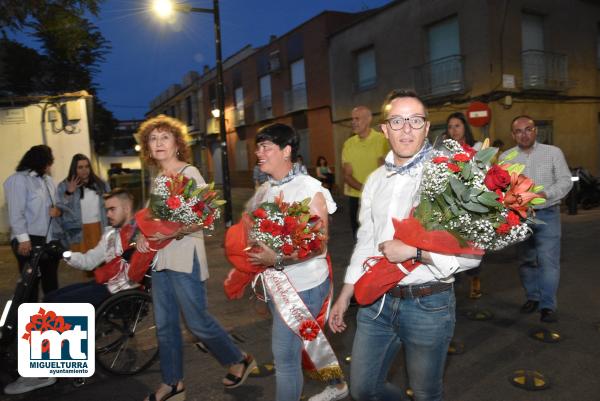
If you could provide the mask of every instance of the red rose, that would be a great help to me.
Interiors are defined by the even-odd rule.
[[[519,215],[513,212],[514,211],[509,211],[508,214],[507,219],[506,219],[508,224],[512,227],[512,226],[516,226],[520,224],[520,219]]]
[[[454,172],[460,172],[461,170],[461,168],[457,165],[452,163],[448,163],[447,165],[450,170]]]
[[[203,223],[204,227],[209,227],[213,223],[215,215],[214,214],[210,214],[204,221]]]
[[[461,145],[463,149],[471,158],[474,157],[477,152],[475,149],[468,145],[468,144],[465,143]]]
[[[275,236],[279,236],[283,234],[283,229],[284,227],[275,223],[274,222],[271,226],[271,228],[270,233]]]
[[[460,162],[468,162],[471,158],[470,156],[464,153],[459,153],[455,155],[454,154],[453,158],[455,161]]]
[[[282,246],[281,250],[283,253],[283,254],[288,256],[292,254],[294,250],[293,246],[287,243]]]
[[[496,232],[499,234],[507,234],[510,230],[510,225],[505,223],[502,223],[497,229],[496,227]]]
[[[507,171],[503,169],[497,165],[493,165],[488,171],[484,179],[484,183],[489,190],[494,191],[498,189],[503,190],[507,188],[510,183],[510,176]]]
[[[257,208],[253,213],[254,216],[258,218],[264,219],[268,217],[267,213],[264,209],[260,208]]]
[[[321,244],[322,244],[320,239],[317,238],[315,239],[309,243],[309,249],[312,251],[320,250],[321,248]]]
[[[319,331],[320,333],[320,328],[318,324],[313,320],[304,320],[300,325],[299,330],[299,334],[304,340],[311,341],[317,338]]]
[[[271,232],[272,226],[273,225],[271,221],[269,220],[263,220],[260,222],[260,226],[259,228],[261,232]]]
[[[448,161],[448,157],[443,156],[439,156],[432,159],[432,162],[435,163],[439,164],[444,163]]]
[[[166,200],[166,204],[169,209],[173,210],[179,208],[181,205],[181,201],[175,196],[171,196]]]
[[[305,258],[306,257],[310,254],[310,252],[309,250],[304,248],[300,248],[298,251],[298,258],[301,259]]]
[[[201,201],[192,206],[192,210],[197,214],[200,216],[201,216],[203,212],[205,207],[205,203]]]
[[[284,219],[284,233],[288,234],[294,232],[298,224],[296,218],[295,218],[291,216],[286,216]]]

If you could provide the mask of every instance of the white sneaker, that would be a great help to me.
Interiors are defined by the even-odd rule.
[[[4,389],[4,393],[12,395],[26,393],[33,390],[45,387],[50,386],[56,383],[57,379],[55,377],[43,378],[19,377],[18,379],[11,383],[7,385]]]
[[[335,385],[330,385],[326,387],[324,391],[311,397],[310,397],[308,401],[336,401],[341,400],[347,397],[349,393],[348,387],[346,383],[344,383],[344,387],[340,389]]]

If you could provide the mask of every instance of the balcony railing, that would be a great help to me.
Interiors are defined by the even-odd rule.
[[[257,121],[263,121],[269,119],[273,117],[272,108],[272,101],[271,96],[266,96],[261,98],[261,99],[254,103],[254,114]]]
[[[292,89],[284,92],[284,112],[287,113],[300,110],[303,110],[307,108],[307,95],[305,82],[301,84],[295,85]]]
[[[568,59],[567,55],[548,52],[540,50],[528,50],[522,52],[522,83],[523,89],[532,90],[559,91],[565,91],[568,87]]]
[[[431,62],[415,67],[415,86],[417,91],[422,97],[427,98],[442,97],[451,95],[464,93],[466,88],[464,76],[464,57],[460,55],[454,55],[431,61]]]
[[[233,122],[235,127],[239,127],[240,126],[245,125],[245,112],[243,107],[239,108],[235,108],[233,111]]]

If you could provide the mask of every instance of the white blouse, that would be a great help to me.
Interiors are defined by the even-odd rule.
[[[283,201],[288,202],[301,201],[307,198],[314,198],[315,194],[319,192],[323,194],[325,199],[328,213],[332,214],[337,210],[337,206],[328,190],[322,186],[320,181],[310,176],[301,174],[296,176],[290,181],[282,185],[276,186],[267,181],[258,188],[255,194],[250,200],[247,205],[247,210],[251,211],[259,207],[262,202],[273,202],[275,197],[283,195]],[[297,263],[290,265],[286,265],[283,271],[287,276],[294,287],[298,292],[307,290],[316,287],[325,281],[329,277],[329,272],[326,257],[326,251],[323,254],[302,262]]]
[[[84,187],[84,196],[80,201],[81,209],[82,223],[85,224],[95,223],[101,221],[100,210],[100,197],[96,191],[86,187]]]

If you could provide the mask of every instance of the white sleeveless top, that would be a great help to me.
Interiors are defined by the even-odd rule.
[[[283,193],[283,201],[288,202],[301,201],[307,198],[313,198],[316,193],[321,192],[324,196],[326,203],[328,213],[332,214],[336,211],[337,207],[328,189],[324,188],[319,180],[307,175],[300,174],[296,176],[290,181],[284,184],[278,186],[274,186],[268,181],[262,184],[247,204],[247,210],[251,211],[255,209],[263,202],[273,202],[275,198]],[[290,265],[286,265],[284,271],[293,286],[298,292],[307,290],[316,287],[325,281],[328,277],[329,273],[326,258],[326,253],[305,261]]]

